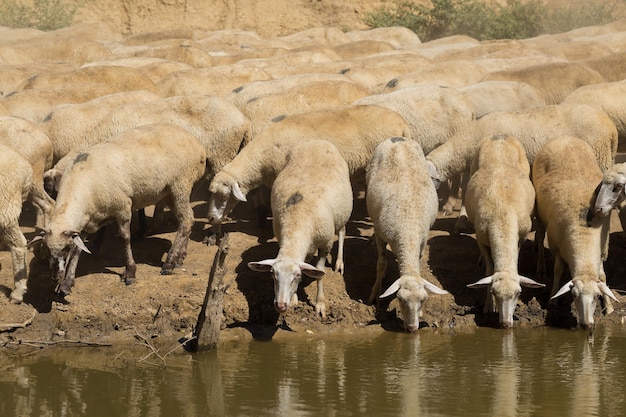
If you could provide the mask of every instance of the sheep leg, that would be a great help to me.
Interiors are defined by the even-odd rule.
[[[326,307],[325,298],[324,294],[323,289],[322,277],[316,279],[317,285],[317,291],[315,309],[316,307],[316,314],[321,316],[322,318],[326,318]],[[319,256],[316,266],[318,269],[323,270],[325,269],[325,263],[327,255],[330,251],[330,247],[326,248],[318,248]]]
[[[535,236],[535,245],[537,252],[537,268],[536,266],[537,275],[542,278],[545,278],[546,272],[544,246],[545,233],[546,231],[544,226],[542,222],[538,220],[537,225]]]
[[[135,282],[136,272],[137,267],[133,255],[131,245],[131,219],[127,218],[120,221],[118,221],[119,231],[120,235],[124,241],[124,245],[126,261],[126,265],[121,277],[124,281],[127,286]]]
[[[442,215],[446,216],[452,214],[456,206],[457,202],[460,198],[460,191],[461,179],[460,175],[454,175],[448,182],[448,187],[447,185],[448,193],[447,199],[442,207],[441,211]]]
[[[464,202],[463,190],[465,190],[469,181],[469,173],[462,173],[461,186],[457,193],[461,201],[461,205],[459,215],[456,222],[454,227],[453,234],[456,236],[467,231],[469,222],[467,213]]]
[[[168,204],[179,222],[179,226],[173,243],[168,253],[165,261],[162,267],[161,275],[172,275],[174,268],[182,266],[184,260],[187,254],[187,250],[188,242],[194,220],[194,214],[188,197],[183,197],[189,193],[178,193],[181,197],[176,200],[173,204]]]
[[[74,245],[68,254],[67,259],[67,267],[62,281],[57,285],[56,292],[66,295],[70,294],[72,288],[74,284],[76,271],[78,262],[80,256],[81,250]]]
[[[27,261],[27,242],[19,227],[17,219],[9,229],[3,232],[6,238],[5,242],[9,245],[11,253],[14,281],[14,288],[10,295],[10,301],[13,303],[18,304],[23,301],[23,296],[27,289],[28,270]]]
[[[614,310],[613,304],[611,299],[608,295],[602,294],[602,299],[604,306],[604,314],[606,315],[611,314]],[[606,274],[604,270],[603,264],[600,265],[600,269],[599,276],[600,280],[606,284]]]
[[[37,214],[36,225],[44,229],[49,223],[51,213],[55,206],[55,202],[45,191],[43,183],[35,183],[30,195],[31,200],[33,204],[38,209]]]
[[[386,243],[377,235],[375,235],[376,244],[377,248],[377,269],[376,280],[372,288],[369,298],[368,303],[372,304],[376,301],[378,305],[378,297],[381,293],[383,277],[386,275],[387,268],[386,249]]]
[[[554,262],[554,271],[553,284],[550,296],[552,297],[559,289],[560,279],[564,270],[565,263],[559,252],[553,250]],[[556,304],[557,300],[552,298],[549,303]]]
[[[623,199],[617,206],[619,220],[622,227],[622,233],[623,241],[622,245],[626,247],[626,199]]]
[[[494,274],[493,260],[491,256],[490,248],[486,246],[479,242],[477,242],[480,250],[481,255],[484,261],[486,269],[486,276],[490,276]],[[487,290],[487,295],[485,301],[483,313],[488,313],[496,311],[494,310],[493,296],[491,290],[491,284]]]
[[[602,261],[600,265],[599,277],[602,282],[606,283],[606,274],[604,270],[603,262],[608,258],[610,224],[608,220],[603,224],[602,230]],[[606,315],[611,314],[614,310],[613,304],[611,298],[603,293],[602,298]],[[622,211],[618,212],[620,216],[620,222],[623,218],[621,217]]]
[[[338,249],[337,258],[335,264],[335,272],[338,272],[343,275],[344,273],[344,263],[343,259],[344,247],[344,242],[346,230],[345,226],[338,232]]]

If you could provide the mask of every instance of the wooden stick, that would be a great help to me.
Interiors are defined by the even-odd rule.
[[[229,250],[229,236],[227,232],[221,237],[219,247],[214,259],[212,267],[209,275],[207,288],[204,300],[192,338],[186,345],[189,350],[194,352],[214,349],[217,346],[223,313],[223,301],[225,292],[229,285],[223,285],[223,280],[226,270],[224,266],[225,260]]]
[[[34,314],[28,319],[22,323],[0,323],[0,332],[8,331],[13,330],[17,328],[23,328],[31,324],[36,315],[36,313],[32,313]]]

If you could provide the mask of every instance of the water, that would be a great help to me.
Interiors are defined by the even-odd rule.
[[[55,348],[18,358],[0,352],[0,416],[147,416],[151,417],[192,416],[447,416],[626,416],[624,398],[626,375],[626,334],[620,329],[598,329],[590,339],[586,332],[547,328],[503,330],[481,328],[469,333],[423,332],[416,335],[388,332],[374,336],[301,337],[270,341],[236,342],[226,344],[216,351],[197,354],[178,352],[166,357],[166,367],[154,361],[152,365],[103,348]]]

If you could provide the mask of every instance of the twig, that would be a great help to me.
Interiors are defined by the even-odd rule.
[[[37,313],[35,311],[31,317],[22,323],[6,323],[0,324],[0,332],[9,331],[13,330],[17,328],[23,328],[31,324]]]
[[[37,341],[19,340],[17,341],[9,341],[4,344],[9,345],[21,345],[38,347],[42,347],[54,345],[61,345],[66,344],[75,345],[79,345],[79,347],[109,347],[113,344],[109,343],[94,342],[78,340],[70,340],[48,341]]]

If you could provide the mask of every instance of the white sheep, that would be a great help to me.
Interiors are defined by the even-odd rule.
[[[271,201],[273,216],[273,226],[280,248],[276,258],[247,263],[252,270],[263,272],[272,271],[275,292],[274,305],[278,313],[285,313],[289,307],[297,304],[297,290],[303,273],[317,280],[316,314],[326,317],[326,306],[322,283],[326,258],[332,248],[334,237],[338,234],[338,252],[334,269],[342,274],[344,270],[343,253],[343,244],[345,236],[345,226],[351,214],[353,204],[351,183],[347,164],[331,142],[320,140],[312,140],[293,145],[288,153],[285,167],[276,178],[272,188]],[[319,258],[315,267],[305,262],[306,258],[314,254],[317,249]]]
[[[183,127],[195,136],[203,144],[207,158],[207,177],[210,178],[236,156],[241,147],[245,145],[249,139],[249,120],[230,102],[224,98],[205,96],[176,96],[154,101],[145,101],[129,103],[110,112],[102,118],[91,134],[84,138],[83,146],[99,143],[128,129],[144,125],[160,123],[167,123]]]
[[[347,105],[369,94],[365,88],[351,81],[333,81],[326,81],[308,82],[288,88],[283,91],[253,98],[238,107],[251,122],[251,138],[255,137],[274,117],[286,114],[301,113],[330,108],[336,106]]]
[[[133,211],[164,200],[175,214],[179,223],[176,237],[161,270],[161,274],[171,274],[174,268],[181,265],[186,255],[187,244],[194,218],[189,198],[194,183],[201,179],[205,169],[206,156],[203,146],[190,132],[177,126],[168,124],[152,124],[130,129],[105,142],[92,146],[76,157],[73,165],[63,176],[56,206],[49,225],[41,237],[51,253],[51,261],[58,284],[57,290],[65,294],[69,293],[73,284],[80,251],[88,251],[80,237],[81,232],[94,233],[104,224],[113,220],[117,222],[125,249],[126,265],[122,277],[128,285],[135,280],[136,266],[130,244],[130,223]]]
[[[10,295],[11,302],[20,303],[27,289],[28,270],[27,253],[27,242],[20,228],[19,220],[22,209],[22,204],[32,190],[33,178],[33,171],[30,163],[19,154],[9,147],[0,144],[0,187],[1,191],[0,196],[0,242],[10,246],[14,280],[14,288]]]
[[[236,157],[214,176],[209,187],[211,194],[209,201],[209,221],[217,230],[223,220],[239,201],[246,201],[246,194],[262,185],[271,187],[277,175],[284,167],[287,153],[292,145],[299,142],[317,139],[328,140],[334,144],[348,165],[351,177],[355,179],[363,178],[366,167],[376,146],[382,141],[391,136],[409,136],[409,127],[405,120],[397,113],[384,107],[372,105],[348,105],[332,109],[279,117],[239,152]]]
[[[54,206],[54,202],[44,189],[44,184],[43,179],[45,171],[50,168],[52,164],[53,150],[51,141],[40,126],[21,118],[15,117],[8,116],[4,117],[0,117],[0,143],[12,149],[28,161],[31,165],[33,173],[32,174],[33,186],[28,200],[37,208],[36,226],[44,228],[48,221]]]
[[[581,86],[591,84],[605,82],[604,78],[600,73],[581,63],[575,62],[552,62],[550,63],[535,65],[519,69],[506,70],[488,73],[482,81],[506,80],[524,82],[534,87],[542,93],[544,101],[548,104],[558,104],[570,93]]]
[[[117,92],[114,88],[108,85],[100,83],[69,83],[64,85],[34,90],[22,90],[8,94],[1,99],[0,102],[8,111],[10,115],[23,118],[34,123],[41,123],[52,110],[58,105],[70,103],[81,103],[105,95]]]
[[[603,217],[608,216],[613,208],[618,209],[620,221],[623,229],[623,236],[626,236],[626,228],[623,226],[626,225],[626,196],[624,192],[624,188],[626,184],[626,163],[619,163],[610,167],[603,175],[602,181],[599,188],[594,205],[594,212],[599,216]]]
[[[585,329],[593,328],[596,299],[601,295],[610,306],[610,299],[618,300],[606,284],[603,262],[606,258],[608,250],[609,217],[594,216],[593,208],[595,191],[603,177],[593,149],[585,141],[571,136],[559,136],[546,142],[536,155],[532,169],[532,180],[536,190],[536,208],[539,221],[536,236],[539,245],[538,272],[545,270],[545,261],[543,257],[543,239],[547,232],[549,246],[554,258],[554,280],[551,295],[552,300],[571,290],[577,312],[578,324]],[[566,263],[569,267],[572,279],[559,289],[559,282]]]
[[[421,84],[382,94],[371,95],[357,100],[353,103],[359,105],[376,105],[386,107],[399,113],[407,122],[411,128],[410,138],[418,142],[426,155],[427,154],[448,140],[458,131],[474,119],[473,109],[469,101],[455,88],[442,87],[435,84]]]
[[[533,288],[539,288],[545,285],[518,274],[518,257],[520,248],[532,229],[532,218],[535,201],[535,191],[530,178],[530,167],[524,149],[517,139],[506,134],[483,139],[472,164],[471,176],[466,189],[465,202],[469,221],[474,225],[476,240],[486,268],[486,277],[467,286],[473,288],[488,286],[489,288],[484,308],[485,312],[493,311],[493,303],[494,297],[499,317],[499,322],[502,327],[509,328],[513,326],[513,315],[522,286]]]
[[[489,113],[500,111],[509,112],[541,107],[546,105],[545,101],[538,90],[526,83],[517,81],[483,81],[457,89],[469,102],[472,108],[475,118],[480,118]]]
[[[429,293],[436,294],[447,294],[447,291],[441,289],[422,278],[420,274],[420,260],[426,245],[430,228],[434,223],[438,210],[438,199],[435,187],[428,173],[424,154],[418,143],[403,137],[391,137],[377,146],[367,167],[366,180],[366,201],[368,212],[373,221],[378,254],[376,280],[370,295],[369,302],[373,303],[379,296],[383,298],[395,293],[400,303],[405,327],[409,332],[418,331],[420,310]],[[388,242],[398,262],[400,277],[381,295],[382,281],[387,269],[386,252],[386,243]]]
[[[579,103],[593,105],[597,106],[604,110],[614,123],[618,131],[619,141],[623,146],[626,146],[626,80],[619,81],[593,84],[580,87],[569,94],[563,101],[563,103]]]
[[[600,167],[604,170],[612,165],[617,151],[617,131],[611,119],[599,108],[582,104],[562,104],[522,110],[515,112],[494,112],[472,122],[443,144],[427,155],[431,176],[435,179],[441,181],[451,178],[460,173],[467,172],[481,140],[488,136],[503,134],[508,134],[517,138],[525,148],[527,157],[531,166],[538,150],[548,139],[562,135],[577,136],[590,144],[594,150]],[[460,231],[463,227],[464,206],[462,207],[460,217],[455,229]]]
[[[89,139],[100,120],[110,112],[118,109],[129,103],[136,102],[158,100],[162,97],[147,91],[139,90],[104,95],[82,103],[66,104],[56,106],[40,125],[52,142],[53,148],[53,164],[57,163],[60,159],[72,150],[83,148],[92,143]]]

